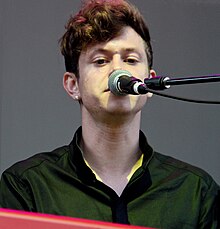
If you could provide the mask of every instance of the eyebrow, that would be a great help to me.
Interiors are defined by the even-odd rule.
[[[91,56],[96,54],[97,53],[101,53],[105,54],[110,53],[115,53],[115,52],[108,49],[102,48],[98,48],[94,50],[93,50],[90,55]],[[140,55],[142,54],[135,48],[121,48],[123,49],[119,50],[120,51],[116,53],[122,52],[121,51],[125,53],[134,52]]]

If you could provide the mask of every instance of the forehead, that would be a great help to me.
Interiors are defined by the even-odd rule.
[[[120,34],[116,37],[108,41],[99,43],[97,44],[88,46],[84,53],[85,54],[89,55],[94,53],[105,52],[137,52],[144,55],[145,53],[145,43],[144,41],[139,34],[130,27],[129,28],[128,26],[123,28]]]

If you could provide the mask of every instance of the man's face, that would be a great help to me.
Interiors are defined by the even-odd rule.
[[[146,57],[144,42],[142,38],[130,27],[125,27],[121,33],[121,35],[109,41],[105,42],[89,47],[83,52],[81,54],[79,60],[79,83],[78,81],[80,95],[82,102],[82,112],[88,112],[97,118],[105,114],[117,116],[118,115],[134,114],[141,110],[147,99],[148,95],[140,95],[114,96],[108,89],[108,78],[111,73],[116,70],[128,70],[133,76],[142,80],[149,75],[147,55]]]

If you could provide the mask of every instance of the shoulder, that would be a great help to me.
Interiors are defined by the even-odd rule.
[[[194,181],[198,181],[198,180],[208,187],[214,183],[217,187],[218,186],[210,175],[204,170],[198,167],[185,162],[169,156],[156,152],[154,154],[154,159],[160,170],[166,171],[166,176],[170,176],[177,177],[186,178],[189,180]]]
[[[53,165],[57,165],[68,156],[69,148],[68,146],[63,146],[52,150],[54,151],[38,153],[24,160],[18,162],[13,165],[7,169],[5,170],[3,174],[10,174],[20,178],[25,174],[38,170],[40,171],[46,167]]]

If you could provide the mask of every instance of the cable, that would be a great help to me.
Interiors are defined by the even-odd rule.
[[[212,101],[198,100],[186,98],[180,97],[175,96],[162,93],[158,92],[154,90],[152,90],[148,88],[146,90],[149,92],[154,94],[160,96],[173,99],[182,101],[195,103],[204,104],[210,104],[214,105],[212,104],[219,105],[220,103],[220,101]]]

